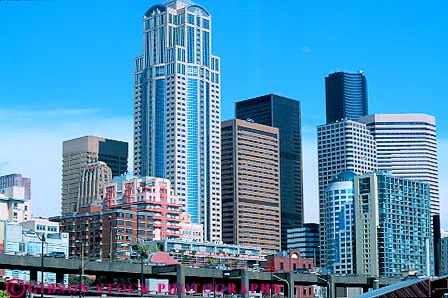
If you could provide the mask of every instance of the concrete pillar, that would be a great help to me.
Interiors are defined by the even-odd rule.
[[[250,285],[250,281],[248,275],[248,271],[246,270],[241,270],[241,290],[242,288],[241,294],[243,298],[247,298],[249,297]],[[244,288],[247,291],[243,291]]]
[[[176,276],[177,296],[178,298],[182,298],[185,297],[185,271],[184,267],[181,265],[177,265],[176,268]]]
[[[294,272],[288,272],[287,275],[288,284],[289,284],[287,292],[287,297],[290,298],[294,298],[296,297],[295,292],[295,283]]]
[[[328,278],[329,290],[329,294],[328,298],[336,298],[336,286],[334,276],[329,275]]]
[[[36,270],[31,270],[30,273],[30,281],[36,281],[37,283],[38,279],[38,271]]]
[[[64,276],[63,272],[56,272],[56,283],[59,284],[64,284]]]

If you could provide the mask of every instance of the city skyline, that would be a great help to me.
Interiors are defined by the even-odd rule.
[[[42,95],[35,95],[40,106],[25,99],[29,97],[27,90],[0,90],[0,98],[10,99],[5,105],[6,109],[0,112],[1,118],[7,119],[8,123],[0,122],[6,129],[6,140],[13,140],[0,149],[0,163],[8,161],[8,165],[2,164],[0,170],[1,175],[16,172],[20,172],[36,181],[33,186],[35,188],[42,184],[36,176],[44,170],[49,176],[60,172],[60,153],[54,149],[60,149],[62,141],[71,137],[76,137],[87,134],[93,134],[126,141],[130,140],[132,136],[132,110],[128,108],[132,103],[132,92],[122,92],[129,89],[128,78],[112,83],[107,81],[102,84],[94,84],[97,90],[107,89],[106,87],[117,90],[113,85],[118,85],[122,86],[115,101],[112,101],[111,107],[107,106],[107,97],[112,95],[108,89],[105,97],[101,97],[94,103],[87,103],[88,100],[92,101],[98,95],[97,91],[87,96],[85,92],[69,94],[63,104],[48,97],[47,101],[42,102]],[[299,99],[303,103],[304,133],[304,150],[305,158],[304,175],[307,180],[305,192],[305,221],[310,220],[310,213],[315,213],[312,219],[317,220],[317,209],[311,209],[309,204],[316,206],[317,202],[317,167],[315,137],[315,126],[324,123],[325,111],[325,96],[323,84],[324,77],[335,70],[354,71],[363,67],[369,80],[370,113],[420,112],[435,115],[438,121],[439,137],[439,156],[441,172],[441,202],[447,206],[443,196],[447,193],[447,188],[443,189],[446,178],[447,159],[441,155],[448,146],[446,129],[448,125],[444,116],[444,111],[437,109],[437,104],[435,105],[426,99],[424,106],[412,105],[420,95],[431,95],[435,93],[422,93],[433,85],[424,86],[423,81],[418,84],[407,83],[409,79],[401,78],[402,81],[392,88],[385,78],[380,77],[381,73],[375,65],[374,61],[361,63],[358,55],[351,63],[348,58],[339,60],[333,56],[334,61],[318,67],[317,75],[312,76],[312,84],[302,91],[298,88],[293,88],[291,82],[286,81],[284,86],[279,82],[274,80],[263,88],[262,72],[259,68],[256,77],[260,82],[248,81],[248,89],[239,87],[238,75],[232,76],[230,70],[223,74],[223,92],[231,94],[223,96],[224,107],[222,113],[224,120],[234,117],[232,108],[233,102],[245,98],[263,95],[267,93],[278,93],[283,96],[290,96]],[[20,148],[19,140],[27,140],[27,144],[50,150],[43,155],[50,157],[43,164],[33,160],[37,157],[29,156],[23,158],[23,153],[10,158],[6,154],[20,152],[14,148]],[[304,55],[300,59],[310,60],[304,67],[304,72],[310,69],[310,64],[321,54],[322,48],[307,45],[306,38],[294,44],[302,50],[299,55]],[[46,4],[30,5],[26,7],[8,4],[0,6],[0,21],[3,17],[4,11],[18,14],[19,8],[27,10],[30,14],[34,9],[41,10],[42,6],[48,8],[56,4]],[[215,28],[215,38],[218,44],[214,46],[218,54],[229,61],[230,55],[220,55],[223,47],[226,52],[226,47],[222,45],[228,33]],[[130,16],[127,20],[135,24],[141,24],[142,12],[156,2],[152,1],[145,3],[143,10],[139,6],[139,14]],[[200,4],[208,7],[213,15],[217,14],[221,15],[227,9],[219,8],[217,4],[207,3],[211,1],[200,1]],[[273,72],[290,71],[282,62],[276,65],[267,64],[267,69]],[[35,200],[39,205],[44,205],[43,190],[33,189]],[[76,121],[66,121],[72,116],[92,118],[82,124]],[[295,80],[299,87],[304,87],[309,81],[298,75]],[[41,60],[35,60],[30,69],[30,75],[39,67]],[[135,56],[135,46],[128,46],[134,54],[127,58],[127,54],[119,54],[130,60]],[[316,112],[311,108],[316,104],[313,100],[317,100],[321,106],[320,111]],[[92,86],[85,85],[82,81],[77,86],[83,91],[83,86],[87,86],[87,90],[94,90]],[[11,78],[3,78],[4,72],[0,76],[6,87]],[[442,103],[442,91],[438,96],[436,91],[435,102],[439,98],[438,104]],[[7,71],[12,65],[2,59],[1,64],[6,66]],[[43,135],[42,144],[37,144],[37,135]],[[264,7],[255,5],[256,13],[263,11]],[[394,71],[394,64],[386,66],[390,73]],[[1,57],[7,57],[7,50],[0,50]],[[395,100],[399,103],[391,107],[386,103]],[[216,26],[221,26],[230,20],[220,20]],[[33,81],[26,73],[23,82]],[[397,92],[396,88],[404,91],[400,96],[390,90]],[[39,80],[43,86],[38,86],[37,91],[45,87],[46,83]],[[18,80],[18,73],[12,72],[12,78]],[[25,155],[36,151],[25,148]],[[54,201],[59,203],[60,197],[55,193]],[[40,209],[36,208],[39,214],[45,212],[45,208]],[[448,227],[448,222],[443,222],[443,212],[442,215],[442,223],[444,227]],[[86,62],[90,67],[99,68],[101,63],[96,66]],[[239,66],[238,71],[242,72],[247,67]],[[67,86],[68,82],[62,81],[58,82],[63,86]],[[399,73],[406,77],[405,70],[401,69]],[[128,74],[132,69],[132,62],[128,66]],[[61,96],[57,87],[55,96]],[[409,93],[413,92],[417,95],[409,97]],[[53,160],[58,160],[58,165],[53,164]],[[115,108],[121,112],[110,112]],[[80,103],[81,97],[88,98]],[[53,165],[54,169],[48,168],[48,164]],[[97,69],[97,77],[102,70]],[[59,176],[55,176],[56,181],[59,182]],[[71,97],[75,96],[80,98],[77,100]],[[56,183],[56,191],[60,190]],[[256,47],[262,47],[258,42]],[[78,56],[84,56],[81,51]],[[377,99],[382,94],[384,98]],[[20,27],[15,29],[19,33]],[[46,121],[53,121],[52,125]],[[260,57],[267,52],[263,51]],[[55,78],[49,75],[50,80]],[[68,89],[69,93],[75,90]],[[135,36],[135,31],[130,34]],[[5,16],[7,23],[9,18]],[[437,56],[440,60],[443,56]],[[31,123],[35,123],[31,129]],[[82,39],[77,41],[83,43]],[[98,83],[104,82],[100,79]],[[25,162],[31,164],[26,166]],[[260,60],[259,64],[264,65]],[[63,123],[62,127],[57,127]],[[50,183],[45,181],[43,184]]]

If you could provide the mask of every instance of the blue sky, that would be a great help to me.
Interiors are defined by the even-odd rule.
[[[324,76],[339,70],[351,71],[363,70],[368,78],[370,111],[378,113],[424,112],[437,116],[439,130],[442,197],[446,194],[448,159],[445,152],[448,148],[448,116],[446,100],[448,57],[448,21],[445,14],[448,7],[447,1],[433,0],[424,2],[396,0],[354,1],[292,1],[238,0],[216,1],[204,0],[199,2],[213,14],[213,52],[222,59],[222,119],[233,118],[233,104],[237,100],[269,93],[276,93],[301,100],[303,109],[305,177],[308,187],[306,191],[306,205],[310,211],[306,218],[313,220],[317,218],[315,139],[315,126],[324,122],[325,114]],[[20,170],[34,179],[35,211],[42,214],[56,214],[59,207],[48,210],[42,202],[50,201],[59,205],[61,140],[85,134],[93,134],[130,140],[132,136],[133,80],[133,59],[142,52],[142,15],[156,1],[78,0],[43,0],[32,2],[0,1],[0,124],[4,144],[0,148],[0,173]]]

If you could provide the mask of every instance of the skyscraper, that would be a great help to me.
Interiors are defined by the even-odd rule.
[[[303,223],[303,185],[301,119],[301,107],[299,101],[272,94],[242,101],[236,103],[236,118],[244,120],[249,120],[261,124],[278,128],[280,136],[280,180],[282,224],[282,249],[287,249],[287,229],[301,227]]]
[[[326,240],[322,248],[325,262],[321,266],[327,269],[331,272],[340,275],[355,274],[355,248],[353,244],[355,240],[354,226],[355,222],[354,217],[354,179],[356,175],[352,172],[345,171],[338,174],[327,187],[325,191],[324,200],[324,218],[326,219],[323,225],[323,236]]]
[[[336,72],[325,78],[326,88],[326,106],[327,124],[344,119],[356,120],[363,116],[368,115],[368,106],[367,83],[363,72],[356,73]]]
[[[375,114],[360,118],[359,122],[365,123],[375,139],[377,144],[378,169],[389,171],[395,176],[418,181],[423,181],[430,184],[431,200],[431,211],[433,215],[440,213],[437,146],[436,123],[434,116],[422,114]]]
[[[376,171],[377,167],[376,154],[376,142],[365,125],[351,120],[344,120],[339,122],[318,126],[318,162],[319,184],[319,197],[320,215],[321,241],[322,248],[327,245],[323,227],[330,219],[326,217],[325,190],[329,183],[340,173],[344,171],[348,171],[359,174]],[[321,264],[326,264],[325,256],[323,251],[321,251]]]
[[[212,17],[206,9],[189,1],[170,1],[150,7],[144,15],[143,55],[136,59],[135,70],[134,151],[134,171],[136,175],[166,178],[170,180],[177,196],[181,199],[194,223],[203,224],[205,240],[221,240],[220,123],[220,59],[212,54]]]
[[[1,176],[0,179],[0,189],[2,189],[16,186],[19,187],[23,187],[25,192],[25,200],[31,200],[31,178],[26,178],[21,175],[23,174],[8,174],[10,175]]]
[[[374,276],[399,278],[405,273],[416,271],[419,275],[430,276],[433,272],[433,250],[430,208],[430,193],[429,184],[396,177],[387,172],[376,172],[355,177],[355,212],[356,234],[356,258],[357,274]]]
[[[281,248],[280,244],[281,218],[279,154],[279,129],[238,119],[222,122],[222,179],[223,239],[224,243],[262,247],[264,252],[271,253],[278,252]]]
[[[79,203],[79,195],[81,176],[86,167],[91,164],[100,161],[104,162],[111,170],[113,176],[119,176],[127,172],[128,156],[128,143],[114,140],[91,136],[86,136],[80,138],[69,140],[63,142],[63,155],[62,178],[62,213],[65,214],[78,211]]]

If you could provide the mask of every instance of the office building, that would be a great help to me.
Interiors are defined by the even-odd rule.
[[[128,144],[124,142],[92,136],[87,136],[76,139],[64,141],[63,146],[62,189],[62,214],[66,214],[78,211],[80,203],[79,198],[80,182],[82,173],[90,164],[101,161],[107,164],[112,171],[112,176],[118,176],[127,173],[128,153]]]
[[[303,226],[303,173],[302,150],[301,121],[301,106],[299,101],[272,94],[242,101],[236,103],[236,118],[278,128],[280,140],[280,180],[281,202],[282,232],[282,250],[286,249],[287,243],[287,230],[291,228],[297,228]]]
[[[326,92],[326,112],[327,124],[345,119],[356,120],[363,116],[368,115],[368,104],[367,85],[366,78],[363,72],[356,73],[336,72],[325,78]]]
[[[429,276],[433,273],[434,266],[432,257],[433,251],[432,232],[430,210],[430,189],[429,184],[396,177],[387,172],[376,172],[355,177],[355,206],[356,238],[356,262],[357,274],[374,276],[399,278],[413,271],[420,275]]]
[[[261,247],[264,252],[271,253],[281,250],[281,212],[280,189],[279,154],[279,134],[277,128],[236,119],[222,122],[222,167],[223,241],[226,243]]]
[[[47,235],[50,234],[57,234],[60,232],[59,229],[59,225],[57,222],[51,221],[47,218],[41,217],[34,217],[22,223],[21,224],[24,230],[30,230]]]
[[[0,189],[0,220],[11,221],[17,223],[21,223],[30,219],[31,219],[31,206],[32,208],[31,200],[25,200],[25,187],[12,186],[4,189]]]
[[[448,275],[448,233],[446,236],[441,239],[441,260],[440,265],[440,276],[444,276]]]
[[[177,196],[182,200],[194,223],[204,225],[204,239],[212,241],[221,240],[220,128],[220,58],[212,55],[212,17],[206,9],[189,1],[171,1],[150,7],[144,15],[144,36],[143,55],[137,58],[135,66],[134,163],[134,174],[140,176],[150,176],[170,179]]]
[[[349,275],[355,273],[355,252],[354,241],[355,243],[354,226],[354,178],[357,174],[345,171],[336,176],[330,184],[326,188],[324,196],[324,211],[323,218],[325,218],[325,222],[321,223],[323,226],[323,238],[327,240],[323,244],[322,250],[324,255],[322,259],[326,261],[321,266],[330,272],[339,275]]]
[[[63,233],[39,231],[26,228],[24,226],[17,223],[5,221],[0,221],[0,239],[3,249],[2,253],[14,255],[28,255],[40,257],[42,253],[42,241],[39,239],[40,235],[45,234],[44,255],[52,255],[54,252],[68,256],[68,249],[69,239],[68,234]],[[5,269],[3,275],[5,277],[28,281],[34,280],[40,282],[41,280],[41,276],[40,272],[34,272],[34,275],[28,271]],[[63,282],[64,280],[56,281],[56,273],[44,272],[44,283],[50,283]],[[64,279],[67,283],[67,274]]]
[[[377,145],[378,169],[389,171],[395,176],[418,181],[423,181],[430,184],[431,192],[431,206],[433,215],[438,214],[440,209],[437,148],[436,121],[434,117],[426,114],[375,114],[361,118],[359,121],[365,124],[375,138]]]
[[[87,207],[91,205],[100,206],[102,203],[105,196],[105,187],[108,183],[112,182],[112,170],[108,167],[106,163],[100,161],[88,165],[83,171],[81,175],[80,181],[80,185],[78,203],[79,203],[78,210],[83,207]]]
[[[298,228],[288,229],[287,240],[287,250],[296,250],[300,251],[302,257],[306,259],[312,259],[316,267],[320,267],[320,233],[319,224],[313,223],[305,223],[302,228]]]
[[[318,157],[319,191],[320,221],[321,237],[321,248],[325,247],[327,240],[323,232],[324,224],[328,221],[325,217],[325,190],[329,183],[340,173],[346,171],[352,172],[356,174],[362,174],[377,170],[376,153],[376,142],[365,125],[351,120],[344,120],[339,122],[318,126]],[[326,264],[325,255],[321,250],[321,264]]]
[[[11,174],[9,175],[1,176],[0,179],[0,189],[3,189],[16,186],[17,187],[23,187],[24,189],[25,195],[24,193],[25,200],[31,200],[31,178],[26,178],[21,175],[23,174]]]

